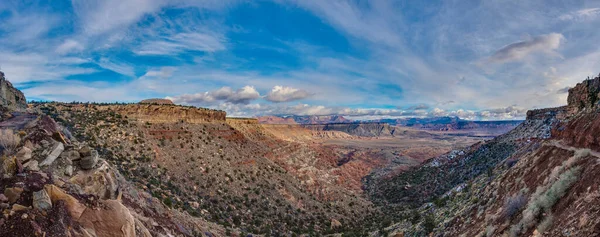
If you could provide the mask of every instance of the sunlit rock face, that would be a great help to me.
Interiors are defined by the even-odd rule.
[[[26,99],[23,93],[17,89],[13,87],[13,86],[10,82],[6,80],[4,73],[0,71],[0,106],[1,106],[10,110],[22,110],[27,108]]]

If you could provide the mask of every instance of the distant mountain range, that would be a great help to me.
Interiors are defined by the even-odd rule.
[[[304,125],[313,124],[328,124],[351,123],[386,123],[393,126],[411,127],[430,130],[446,131],[475,129],[512,129],[523,121],[521,120],[509,120],[487,121],[474,121],[461,119],[458,117],[452,117],[448,116],[442,117],[417,118],[384,119],[361,121],[351,120],[339,115],[331,115],[327,116],[263,116],[257,118],[260,124],[300,124]]]
[[[483,129],[506,129],[507,131],[515,127],[520,124],[523,120],[508,120],[486,121],[476,121],[464,120],[457,117],[433,117],[431,118],[412,118],[390,119],[383,119],[372,121],[370,122],[380,122],[398,126],[419,128],[422,129],[442,131],[464,130]]]
[[[316,115],[308,116],[299,116],[294,115],[290,116],[263,116],[257,118],[259,122],[263,124],[320,124],[343,123],[352,123],[355,121],[344,118],[343,116],[337,115],[315,116]]]

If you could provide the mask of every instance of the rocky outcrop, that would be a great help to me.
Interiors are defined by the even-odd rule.
[[[565,119],[568,115],[573,114],[573,107],[567,106],[562,106],[560,107],[552,108],[536,109],[527,111],[527,115],[526,120],[530,120],[552,118]]]
[[[23,93],[17,89],[13,87],[11,83],[5,79],[4,73],[0,71],[0,106],[9,110],[23,110],[27,108],[26,99]]]
[[[580,110],[584,109],[595,108],[598,104],[599,100],[600,86],[600,76],[595,78],[586,80],[578,84],[574,87],[569,89],[569,94],[567,100],[569,107],[576,108],[576,110]]]
[[[150,99],[146,99],[139,102],[139,104],[148,104],[165,105],[174,105],[174,104],[171,100],[167,99],[156,98],[152,98]]]

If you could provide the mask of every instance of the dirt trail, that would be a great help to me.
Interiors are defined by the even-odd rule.
[[[600,152],[595,151],[587,148],[579,148],[566,145],[562,144],[560,141],[554,140],[552,141],[550,141],[549,144],[562,149],[571,151],[575,152],[580,151],[586,149],[590,150],[589,154],[597,158],[600,158]]]

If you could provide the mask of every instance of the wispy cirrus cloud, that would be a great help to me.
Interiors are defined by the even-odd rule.
[[[537,36],[530,40],[522,41],[510,44],[503,47],[494,53],[488,60],[489,62],[496,63],[505,63],[520,60],[526,57],[531,54],[540,52],[549,55],[559,55],[555,50],[560,46],[561,41],[564,41],[565,37],[561,34],[557,33],[552,33],[550,34]]]
[[[116,62],[108,58],[103,58],[99,59],[96,63],[100,67],[117,73],[128,76],[134,76],[135,74],[133,65],[123,62]]]
[[[137,22],[146,14],[151,14],[157,11],[169,3],[163,0],[73,0],[72,4],[74,12],[77,17],[78,26],[82,32],[88,35],[93,36],[109,33],[113,31],[119,31],[126,30],[128,27]]]
[[[600,16],[600,8],[587,8],[575,11],[559,16],[559,19],[565,21],[572,21],[570,20],[578,21],[582,21],[594,19]]]
[[[225,41],[223,36],[213,33],[203,33],[195,32],[193,33],[181,33],[165,37],[161,39],[144,43],[135,52],[136,54],[143,55],[173,55],[188,51],[193,51],[214,52],[224,50],[226,49],[224,42]]]

